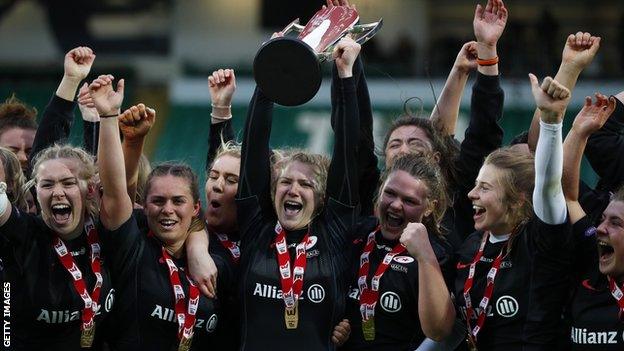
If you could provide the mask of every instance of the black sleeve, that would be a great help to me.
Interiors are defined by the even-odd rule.
[[[96,157],[97,153],[99,136],[99,122],[90,122],[83,119],[83,142],[85,150]]]
[[[213,124],[212,122],[209,128],[208,149],[205,168],[207,170],[210,168],[218,150],[221,145],[221,140],[225,143],[229,141],[234,140],[234,132],[231,123],[231,119],[226,121]]]
[[[355,77],[340,79],[331,83],[335,85],[336,93],[335,106],[332,106],[332,120],[334,120],[334,145],[331,163],[328,171],[327,188],[326,198],[332,198],[343,204],[351,206],[355,206],[359,204],[359,196],[357,162],[356,158],[357,154],[357,145],[359,134],[359,126],[358,109],[355,90]]]
[[[138,224],[137,215],[144,216],[142,213],[134,212],[125,223],[115,230],[108,230],[100,224],[98,228],[102,242],[104,245],[104,254],[108,261],[108,265],[116,278],[117,283],[125,284],[129,279],[133,279],[140,261],[140,256],[144,248],[146,237],[140,230]]]
[[[361,215],[366,216],[373,215],[373,201],[376,194],[380,176],[380,172],[377,166],[378,160],[375,151],[373,132],[373,118],[370,97],[366,79],[363,69],[363,63],[359,55],[353,67],[353,73],[356,83],[356,90],[357,104],[359,112],[359,129],[357,159],[357,167],[359,194],[359,198],[361,206]],[[335,118],[334,109],[337,105],[339,88],[337,83],[339,79],[337,69],[333,64],[332,75],[331,95],[332,107],[332,127],[335,128]]]
[[[29,158],[30,166],[32,168],[32,162],[37,154],[44,149],[56,143],[65,142],[70,132],[74,117],[73,110],[76,105],[75,101],[68,101],[57,96],[53,95],[50,101],[44,111],[37,130]]]
[[[591,135],[588,140],[584,153],[593,169],[601,177],[596,189],[608,191],[616,191],[622,183],[624,176],[624,104],[616,98],[616,109],[601,129]]]
[[[21,211],[16,207],[12,207],[12,212],[9,218],[0,228],[0,242],[2,242],[2,249],[6,252],[13,252],[12,257],[20,269],[24,267],[28,261],[32,259],[29,255],[32,255],[32,249],[37,243],[37,235],[49,235],[47,229],[41,220],[33,215]]]
[[[253,197],[263,213],[268,214],[272,212],[271,195],[271,171],[269,142],[271,130],[273,104],[257,87],[248,108],[248,115],[245,124],[242,148],[239,184],[237,196],[237,206],[245,200]],[[251,219],[252,214],[247,211],[238,211],[239,226],[241,234],[246,232],[245,228]]]
[[[463,240],[473,231],[474,225],[472,217],[473,213],[471,202],[468,198],[468,193],[473,187],[480,168],[486,156],[502,145],[503,131],[498,122],[502,118],[504,101],[504,93],[500,85],[499,76],[487,76],[479,73],[472,90],[470,118],[469,124],[465,132],[465,137],[461,145],[459,156],[456,162],[457,175],[455,184],[448,184],[454,196],[455,225],[457,231]]]

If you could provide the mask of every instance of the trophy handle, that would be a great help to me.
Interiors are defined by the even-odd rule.
[[[297,18],[283,29],[282,32],[284,36],[292,32],[299,33],[303,31],[305,27],[299,24],[299,18]]]
[[[383,19],[380,19],[379,21],[367,24],[354,25],[348,32],[352,37],[354,41],[361,45],[371,39],[383,26]],[[320,62],[331,61],[332,59],[333,49],[338,40],[326,50],[318,54]]]

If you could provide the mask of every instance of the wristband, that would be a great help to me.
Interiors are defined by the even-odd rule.
[[[231,108],[231,104],[229,105],[216,105],[213,103],[211,103],[211,107],[215,108],[219,108],[226,109]]]
[[[493,57],[495,58],[485,59],[478,58],[476,63],[480,66],[492,66],[498,64],[499,60],[498,56]]]
[[[0,182],[0,215],[4,214],[10,204],[10,202],[6,194],[7,186],[5,182]]]
[[[110,115],[101,115],[98,117],[103,118],[110,118],[117,117],[120,115],[118,114],[114,114]]]
[[[222,117],[218,116],[215,116],[214,113],[211,113],[210,115],[212,119],[224,121],[228,120],[232,118],[232,115]]]

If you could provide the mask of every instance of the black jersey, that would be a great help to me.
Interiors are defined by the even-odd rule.
[[[162,244],[154,237],[147,234],[147,228],[139,229],[137,222],[144,223],[144,219],[136,219],[141,213],[135,211],[133,216],[117,230],[103,233],[111,243],[115,251],[112,255],[117,270],[116,275],[119,279],[115,281],[119,298],[114,317],[116,335],[111,341],[115,349],[124,350],[177,350],[179,343],[177,335],[178,327],[174,305],[175,300],[169,276],[169,269],[162,256]],[[218,311],[219,307],[217,299],[209,299],[200,295],[191,350],[203,350],[209,348],[215,338],[214,334],[219,320]],[[189,282],[184,276],[186,268],[186,258],[173,259],[179,269],[180,281],[186,297],[185,304],[188,304]],[[229,279],[227,265],[216,257],[215,262],[219,271],[221,280],[225,286]]]
[[[537,256],[538,252],[556,252],[569,233],[569,227],[567,223],[559,225],[550,225],[542,222],[535,214],[530,221],[521,228],[513,240],[511,250],[502,261],[495,279],[494,290],[486,311],[487,317],[477,339],[478,349],[491,350],[521,350],[528,335],[534,348],[540,348],[540,341],[556,339],[557,331],[557,322],[550,320],[553,310],[541,300],[550,301],[554,299],[564,301],[566,297],[558,295],[569,280],[562,278],[548,288],[553,290],[546,289],[552,278],[552,273],[549,266],[544,267],[541,256]],[[455,281],[455,297],[459,317],[466,321],[466,310],[463,292],[470,265],[480,246],[483,232],[475,232],[467,238],[458,254],[457,273]],[[485,246],[483,255],[476,266],[473,286],[470,292],[471,300],[474,307],[470,326],[476,326],[476,318],[481,309],[478,305],[483,297],[487,280],[486,277],[494,261],[508,241],[494,243],[489,239]],[[543,327],[538,336],[532,326],[543,322]],[[551,307],[560,313],[555,317],[560,317],[561,303]],[[539,260],[542,266],[536,267],[536,256]]]
[[[369,224],[368,229],[360,232],[363,236],[354,242],[356,248],[353,269],[355,271],[349,293],[347,316],[351,324],[351,333],[347,343],[340,349],[345,350],[386,350],[390,351],[407,350],[415,350],[425,338],[420,323],[418,312],[418,263],[407,251],[395,256],[380,281],[379,290],[379,299],[375,308],[375,340],[366,342],[363,335],[359,303],[360,294],[357,281],[357,273],[359,269],[359,257],[366,243],[368,235],[376,226],[376,221],[366,220]],[[369,271],[366,281],[370,282],[383,258],[394,248],[398,241],[389,241],[383,238],[379,230],[375,235],[376,245],[369,257]],[[453,254],[452,247],[444,240],[430,234],[430,241],[445,277],[455,268],[451,265]]]
[[[352,77],[340,81],[338,104],[331,112],[334,116],[335,140],[332,160],[328,172],[325,204],[322,211],[314,218],[309,226],[309,238],[306,255],[307,259],[302,292],[298,302],[299,318],[297,329],[287,329],[284,321],[285,305],[282,295],[279,266],[273,245],[277,220],[271,201],[271,174],[269,142],[273,105],[257,88],[249,106],[244,136],[237,204],[238,225],[240,229],[242,255],[240,263],[241,325],[241,350],[331,350],[335,348],[331,340],[332,329],[344,316],[350,256],[350,233],[354,226],[357,213],[357,175],[355,161],[358,126],[354,81]],[[295,247],[306,234],[305,230],[287,232],[286,239],[292,261]]]
[[[3,346],[10,350],[80,350],[81,320],[84,302],[75,289],[72,277],[61,263],[52,245],[55,234],[46,225],[40,217],[21,212],[14,207],[9,219],[0,229],[0,234],[5,242],[5,247],[11,251],[14,262],[14,274],[7,280],[3,282],[4,306],[9,306],[9,316],[5,316],[5,332],[9,328],[10,342],[6,344],[6,334]],[[92,350],[101,349],[106,333],[105,320],[113,306],[115,292],[112,288],[109,262],[106,256],[101,255],[101,272],[103,280],[98,303],[100,307],[95,317],[96,329]],[[90,248],[84,231],[78,238],[63,241],[81,272],[88,291],[92,293],[96,278],[91,269]],[[98,224],[98,233],[104,230]],[[105,243],[100,243],[105,249]]]
[[[624,323],[619,317],[619,308],[616,300],[611,294],[607,278],[598,269],[595,229],[591,224],[590,218],[586,216],[573,225],[575,245],[585,247],[584,251],[576,250],[579,255],[575,257],[577,263],[574,267],[577,271],[572,299],[568,311],[571,322],[569,333],[570,350],[624,350]]]
[[[219,321],[216,332],[216,339],[212,345],[212,349],[225,350],[236,350],[239,348],[240,332],[240,315],[239,302],[237,294],[238,272],[238,262],[234,257],[228,248],[224,246],[215,233],[209,232],[209,251],[219,270],[218,274],[219,277],[217,285],[218,297],[220,301],[220,311],[224,312],[219,314]],[[230,233],[227,238],[240,247],[240,239],[237,233]],[[229,275],[229,279],[222,279],[224,274]],[[223,272],[224,267],[228,272]],[[219,265],[217,259],[221,262]]]

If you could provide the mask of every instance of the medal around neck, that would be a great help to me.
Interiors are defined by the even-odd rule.
[[[284,106],[296,106],[306,103],[314,97],[320,88],[322,78],[320,62],[331,60],[334,46],[340,39],[349,33],[357,43],[362,44],[374,36],[381,29],[383,22],[381,18],[378,22],[356,26],[359,16],[355,9],[345,6],[330,6],[318,11],[305,26],[299,25],[299,19],[294,20],[282,30],[283,36],[274,38],[268,41],[261,46],[255,57],[253,65],[253,75],[258,86],[271,101]]]

